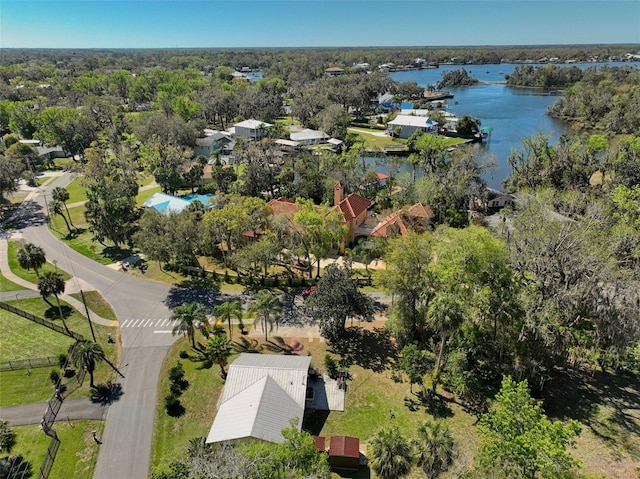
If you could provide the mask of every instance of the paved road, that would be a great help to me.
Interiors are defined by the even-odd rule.
[[[72,275],[76,283],[75,288],[99,291],[112,306],[120,324],[123,347],[120,370],[125,377],[120,380],[123,395],[108,408],[103,440],[93,479],[142,479],[148,477],[151,452],[155,407],[157,401],[159,377],[164,358],[175,338],[171,333],[172,325],[168,320],[172,308],[184,302],[197,301],[202,304],[212,306],[225,299],[225,294],[179,288],[140,279],[104,266],[74,251],[58,240],[47,228],[46,204],[51,198],[51,190],[56,186],[66,186],[72,181],[73,175],[66,173],[26,199],[20,208],[18,221],[14,221],[15,226],[14,235],[43,248],[49,261],[56,261],[58,266]],[[379,304],[388,303],[390,299],[384,295],[374,295]]]
[[[160,370],[168,349],[175,339],[170,333],[158,332],[153,328],[125,327],[121,329],[123,348],[120,370],[126,378],[121,378],[122,396],[109,407],[106,417],[106,423],[94,478],[99,479],[111,479],[115,478],[140,479],[148,477],[152,440],[153,424]],[[17,233],[27,240],[44,248],[48,261],[56,261],[59,267],[82,281],[85,289],[97,289],[112,306],[120,322],[144,318],[169,318],[170,307],[180,303],[189,296],[188,292],[165,285],[139,279],[113,270],[75,252],[54,237],[46,226],[46,201],[50,201],[53,186],[66,186],[72,179],[71,174],[65,174],[43,189],[42,193],[25,201],[21,209],[21,216],[16,225]]]
[[[83,419],[94,420],[104,420],[108,409],[108,404],[103,404],[99,402],[93,402],[88,398],[80,398],[76,399],[68,399],[63,402],[57,417],[58,421],[69,420],[79,420]],[[12,406],[0,408],[0,417],[8,421],[11,426],[15,426],[33,424],[38,424],[42,421],[44,413],[47,408],[47,403],[35,403],[26,405]]]

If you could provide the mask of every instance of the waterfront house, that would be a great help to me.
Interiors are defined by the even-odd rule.
[[[298,143],[301,145],[306,146],[327,143],[330,137],[325,133],[321,131],[309,129],[305,129],[300,131],[290,133],[290,140]]]
[[[400,138],[407,139],[411,137],[411,135],[417,131],[430,134],[437,134],[438,128],[438,124],[429,118],[409,115],[398,115],[395,119],[387,123],[387,132],[391,135],[395,135],[398,130],[397,136]]]

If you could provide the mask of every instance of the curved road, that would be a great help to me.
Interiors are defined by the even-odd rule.
[[[175,339],[171,333],[172,325],[168,320],[171,308],[188,301],[195,301],[207,305],[219,304],[223,295],[210,292],[179,288],[137,278],[114,270],[98,263],[76,252],[57,239],[47,228],[47,200],[51,200],[51,190],[57,186],[66,187],[74,178],[71,174],[65,173],[47,186],[32,194],[22,204],[14,222],[15,232],[25,240],[43,247],[48,261],[55,261],[60,268],[71,274],[81,287],[87,290],[96,289],[112,305],[119,322],[123,347],[119,370],[126,377],[119,379],[123,395],[109,407],[94,479],[147,479],[149,471],[155,411],[159,378],[163,361],[171,345]],[[381,303],[389,303],[389,298],[383,294],[370,294],[374,300]]]
[[[94,476],[95,479],[125,478],[130,479],[147,478],[149,473],[153,426],[159,376],[163,361],[174,338],[166,324],[170,314],[168,303],[179,303],[182,292],[165,285],[139,279],[116,271],[81,255],[68,247],[51,234],[46,225],[47,220],[45,202],[51,198],[51,191],[54,186],[66,186],[72,179],[71,174],[64,174],[34,197],[24,202],[15,227],[25,240],[41,246],[45,251],[48,261],[56,261],[60,268],[79,278],[86,289],[96,289],[112,306],[120,323],[123,347],[120,370],[125,377],[120,379],[123,395],[109,407],[101,448]],[[133,327],[122,327],[125,323]]]

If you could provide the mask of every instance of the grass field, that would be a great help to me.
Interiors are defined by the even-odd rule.
[[[0,362],[49,356],[56,356],[61,353],[65,353],[74,340],[46,327],[32,322],[4,310],[0,310],[0,329],[2,336],[0,340]],[[20,308],[20,302],[13,301],[12,305]],[[60,320],[55,321],[55,323],[60,324]]]
[[[398,380],[394,346],[379,323],[368,323],[336,357],[350,358],[353,362],[349,369],[351,377],[347,387],[345,412],[315,413],[305,421],[305,428],[321,436],[348,435],[358,437],[364,444],[384,426],[396,425],[406,437],[415,437],[417,423],[434,414],[446,419],[461,452],[452,472],[452,477],[471,466],[480,438],[476,431],[477,416],[462,407],[453,397],[441,391],[440,400],[433,406],[425,406],[410,392],[408,380]],[[561,375],[555,381],[556,390],[549,388],[546,406],[551,418],[565,420],[574,417],[583,423],[583,431],[571,453],[583,463],[587,478],[637,479],[640,460],[640,386],[635,379],[608,375],[597,375],[590,380],[584,377],[565,377]],[[172,458],[180,457],[190,438],[206,435],[215,417],[215,404],[222,388],[217,367],[202,369],[187,359],[179,359],[179,350],[190,350],[188,340],[182,339],[172,347],[164,365],[157,406],[152,466],[166,465]],[[168,390],[167,370],[179,360],[184,364],[190,386],[181,399],[186,411],[180,418],[170,418],[164,410],[162,401]],[[300,354],[312,354],[312,367],[323,369],[323,357],[328,352],[336,354],[323,342],[300,337],[304,348]],[[334,477],[370,478],[373,473],[362,470],[357,473]],[[410,478],[425,477],[422,472],[415,468]]]
[[[19,291],[27,289],[9,280],[0,273],[0,292],[4,292]]]
[[[87,478],[92,477],[98,457],[99,447],[93,440],[92,431],[97,431],[100,438],[105,424],[100,421],[74,421],[70,423],[63,421],[55,424],[54,428],[61,442],[49,477],[53,479],[60,478]],[[32,465],[33,477],[37,474],[50,442],[50,438],[43,433],[39,425],[13,427],[17,434],[17,444],[12,453],[21,455]]]
[[[8,251],[7,251],[10,270],[17,276],[31,283],[36,284],[38,283],[38,279],[34,271],[23,269],[19,264],[17,258],[17,253],[21,246],[20,242],[11,240],[8,243]],[[67,272],[63,271],[52,264],[47,262],[40,270],[40,274],[45,271],[57,271],[61,273],[65,281],[69,280],[72,277]]]
[[[94,240],[93,235],[89,230],[89,226],[84,217],[85,206],[80,206],[69,209],[73,224],[77,229],[70,234],[62,218],[57,215],[51,216],[51,231],[56,236],[77,252],[102,264],[111,264],[125,258],[134,253],[130,249],[116,247],[112,245],[104,245]]]
[[[87,291],[83,294],[90,311],[105,319],[116,321],[117,319],[112,307],[97,291]],[[79,301],[82,301],[82,295],[79,293],[75,293],[70,295]]]
[[[140,191],[136,197],[136,203],[138,206],[142,206],[146,200],[147,201],[151,196],[156,193],[161,192],[161,188],[162,187],[159,186],[152,188],[146,190]]]
[[[154,436],[151,463],[152,471],[157,467],[164,467],[173,459],[182,456],[184,447],[188,444],[189,438],[206,436],[211,426],[215,409],[223,383],[219,374],[219,368],[215,365],[208,369],[202,369],[202,362],[179,358],[179,351],[188,349],[193,355],[188,338],[181,338],[173,346],[164,363],[160,380],[154,428]],[[185,377],[189,382],[189,387],[180,397],[180,401],[185,410],[184,415],[177,418],[171,417],[165,412],[163,399],[169,392],[168,372],[180,360],[185,370]]]
[[[73,341],[64,335],[5,311],[0,311],[0,361],[55,356],[66,351]],[[0,406],[4,406],[46,401],[50,398],[52,391],[48,373],[56,367],[45,367],[26,370],[0,372]],[[103,348],[107,357],[114,365],[119,363],[119,348],[117,343],[108,343],[108,334],[111,333],[114,339],[118,339],[118,328],[93,324],[96,340]],[[56,319],[58,314],[57,308],[51,308],[39,298],[8,302],[14,306],[43,318],[50,316],[54,323],[60,324],[60,320]],[[70,313],[66,320],[70,329],[81,334],[87,339],[92,338],[88,320],[63,302],[63,312]],[[105,363],[99,363],[95,372],[95,384],[116,380],[116,373]],[[87,377],[82,387],[72,393],[70,397],[82,397],[91,394]]]
[[[87,200],[86,192],[83,183],[83,177],[77,177],[65,188],[69,194],[69,200],[66,201],[67,204],[71,204]]]

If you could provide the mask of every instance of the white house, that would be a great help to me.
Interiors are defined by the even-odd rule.
[[[235,361],[230,365],[225,385],[218,404],[218,411],[205,442],[210,443],[251,438],[273,442],[283,442],[282,430],[291,426],[291,419],[298,418],[297,428],[301,429],[307,398],[307,387],[311,357],[307,356],[241,353]]]
[[[325,132],[309,129],[305,129],[298,132],[294,132],[290,133],[290,140],[297,142],[301,145],[310,145],[326,143],[330,137]]]
[[[398,115],[395,119],[387,123],[387,132],[390,134],[395,134],[397,128],[400,128],[399,138],[408,139],[414,132],[419,130],[425,133],[433,134],[437,134],[437,130],[438,124],[429,118],[425,117],[408,115]]]
[[[274,125],[254,119],[250,119],[234,124],[233,128],[234,134],[237,137],[245,138],[254,140],[258,140],[262,138],[263,134],[263,129],[271,127]]]

